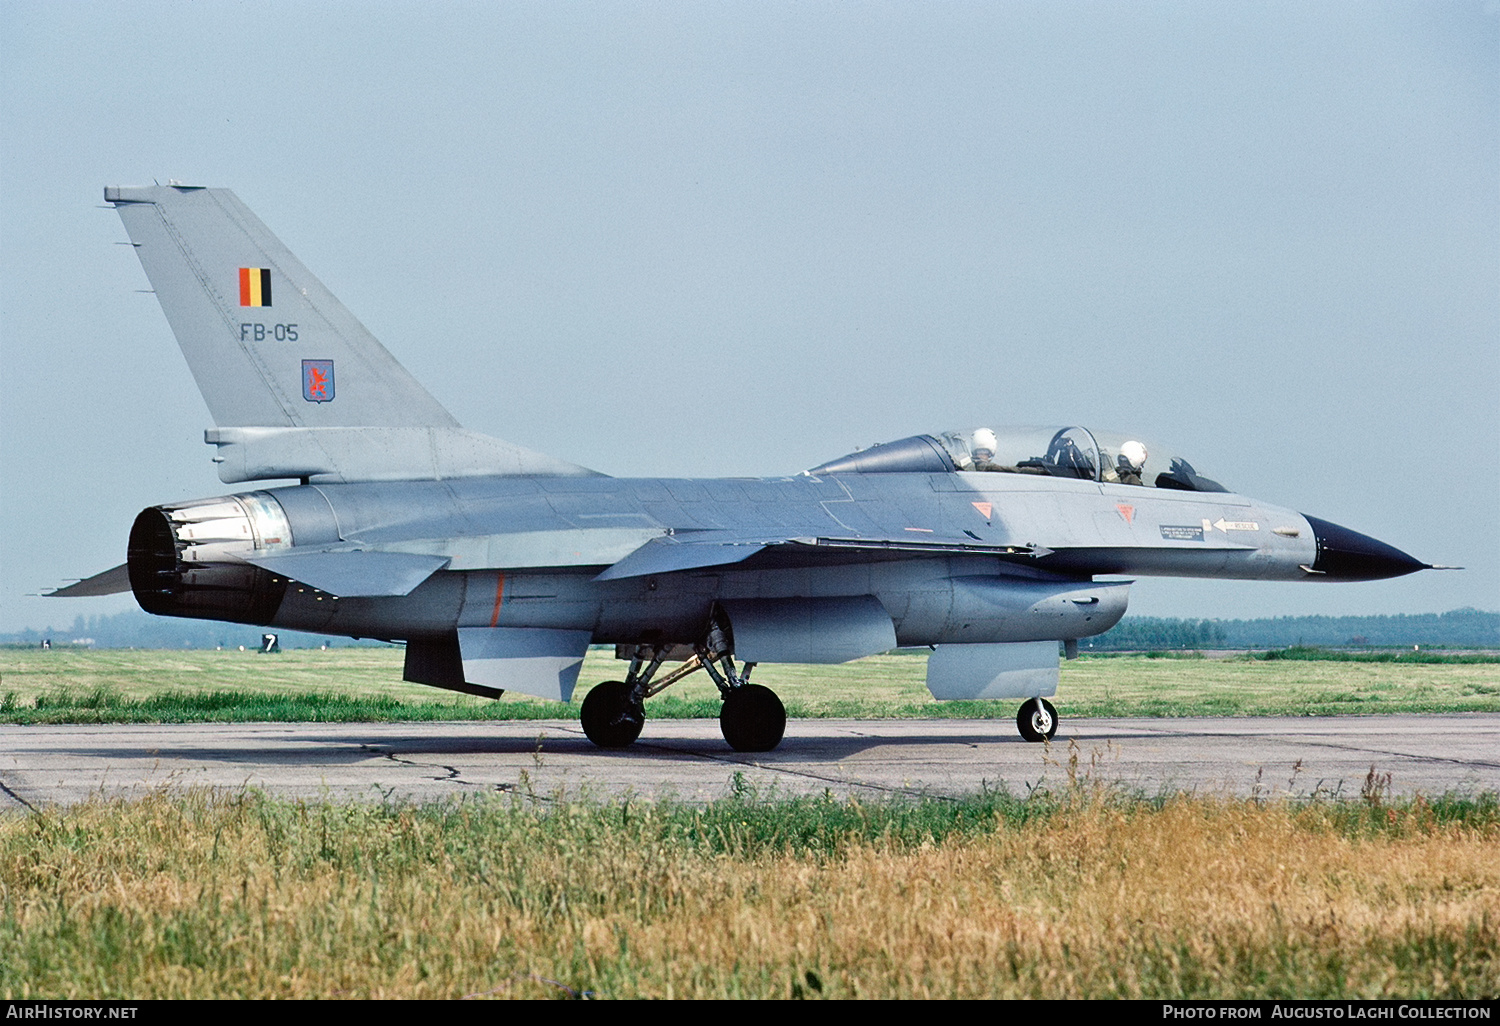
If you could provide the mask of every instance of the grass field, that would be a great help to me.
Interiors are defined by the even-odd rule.
[[[23,998],[844,998],[1228,998],[1493,997],[1500,989],[1500,801],[1495,794],[1391,801],[1375,781],[1358,800],[1289,802],[1130,794],[1094,785],[1086,775],[1063,791],[872,803],[734,793],[709,805],[528,794],[429,805],[284,801],[256,793],[173,792],[0,817],[0,997]],[[281,653],[0,650],[0,717],[11,722],[572,717],[578,708],[520,698],[491,702],[400,682],[401,652],[384,648]],[[1065,663],[1058,705],[1065,715],[1176,715],[1491,710],[1500,708],[1500,664],[1109,657]],[[925,693],[923,657],[891,654],[837,667],[762,666],[754,678],[777,688],[794,716],[1010,716],[1016,703],[936,703]],[[695,679],[648,704],[651,715],[716,715],[719,701],[706,681]],[[623,664],[591,651],[582,680],[618,679]]]
[[[1181,797],[1150,801],[1081,787],[1059,794],[869,805],[826,799],[768,801],[741,794],[705,807],[644,803],[481,801],[428,806],[295,804],[252,793],[164,795],[0,819],[0,996],[65,998],[643,998],[1044,998],[1493,997],[1500,989],[1500,809],[1493,796],[1466,800],[1317,802],[1300,805]]]
[[[601,650],[589,652],[573,702],[567,706],[513,695],[494,702],[400,681],[402,653],[397,649],[349,648],[262,655],[247,652],[0,649],[0,722],[131,722],[574,718],[584,692],[595,682],[622,677],[625,665]],[[1500,662],[1387,662],[1316,659],[1210,659],[1115,656],[1065,661],[1056,705],[1066,716],[1316,715],[1500,710]],[[777,690],[792,717],[1014,717],[1016,702],[936,702],[924,687],[925,657],[901,654],[877,656],[838,666],[767,666],[756,668],[754,679]],[[648,715],[659,717],[717,717],[719,698],[705,676],[699,673],[647,702]]]

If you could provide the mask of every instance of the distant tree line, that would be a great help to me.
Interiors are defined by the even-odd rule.
[[[1466,608],[1438,614],[1327,617],[1323,616],[1282,617],[1248,620],[1201,620],[1141,617],[1128,617],[1107,633],[1081,643],[1084,650],[1269,649],[1300,645],[1322,647],[1408,647],[1413,645],[1489,649],[1500,648],[1500,614]]]
[[[1114,628],[1100,636],[1084,640],[1079,644],[1086,650],[1189,650],[1220,649],[1228,647],[1224,626],[1219,621],[1144,617],[1132,617],[1124,620]]]
[[[359,642],[348,638],[214,621],[154,616],[139,610],[127,610],[117,614],[75,618],[70,627],[49,626],[43,630],[29,629],[0,637],[0,643],[38,645],[49,639],[55,648],[78,643],[98,648],[184,649],[259,648],[262,632],[276,632],[281,648],[343,647],[380,644],[373,641]]]
[[[1500,614],[1467,608],[1440,614],[1332,617],[1316,616],[1229,620],[1128,617],[1106,634],[1081,641],[1083,651],[1135,650],[1273,649],[1299,645],[1322,647],[1407,647],[1414,645],[1460,648],[1500,649]],[[0,636],[0,643],[40,645],[45,638],[60,647],[78,641],[103,648],[200,649],[258,647],[263,628],[222,622],[151,616],[137,609],[108,616],[78,617],[67,627],[27,630]],[[381,644],[374,641],[359,642],[341,637],[277,630],[283,648]]]

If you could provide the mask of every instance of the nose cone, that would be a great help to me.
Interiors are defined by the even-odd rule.
[[[1386,579],[1401,576],[1432,567],[1387,544],[1339,525],[1303,514],[1315,533],[1318,554],[1311,568],[1315,574],[1326,575],[1317,579],[1333,581],[1356,581]]]

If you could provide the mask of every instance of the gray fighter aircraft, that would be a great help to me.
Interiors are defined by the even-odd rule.
[[[61,596],[131,591],[147,612],[406,642],[404,680],[496,698],[505,690],[569,701],[589,644],[613,644],[627,672],[588,691],[580,713],[587,736],[604,748],[629,746],[643,729],[645,699],[701,668],[721,691],[723,736],[738,751],[767,751],[781,743],[786,713],[775,693],[749,680],[758,662],[837,663],[902,646],[931,646],[926,682],[936,699],[1021,699],[1019,733],[1035,742],[1055,733],[1059,650],[1114,627],[1126,610],[1129,581],[1097,580],[1098,575],[1158,575],[1321,582],[1381,579],[1431,567],[1392,547],[1343,527],[1231,492],[1177,454],[1133,436],[1069,427],[997,431],[993,426],[914,436],[840,457],[797,475],[757,479],[618,479],[464,429],[230,191],[174,185],[104,190],[118,211],[217,426],[204,434],[224,483],[295,480],[299,483],[147,508],[133,522],[125,565],[52,593]]]

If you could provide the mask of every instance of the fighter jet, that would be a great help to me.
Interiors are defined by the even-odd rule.
[[[758,663],[839,663],[904,646],[930,647],[926,683],[936,699],[1019,699],[1019,734],[1035,742],[1054,735],[1060,653],[1076,657],[1078,640],[1108,631],[1125,614],[1130,583],[1121,574],[1326,582],[1386,579],[1431,567],[1397,549],[1338,525],[1238,494],[1203,474],[1183,455],[1136,436],[1071,426],[1014,430],[985,425],[913,436],[841,456],[801,473],[758,479],[618,479],[463,428],[229,190],[173,185],[107,188],[216,425],[204,433],[223,483],[284,482],[141,511],[130,530],[126,564],[51,594],[62,596],[132,591],[143,610],[158,614],[405,642],[404,680],[494,698],[507,690],[569,702],[589,645],[613,645],[624,676],[589,689],[580,712],[586,736],[604,749],[630,746],[644,727],[645,700],[699,669],[718,686],[723,737],[737,751],[771,751],[782,741],[787,716],[778,696],[750,679]]]

